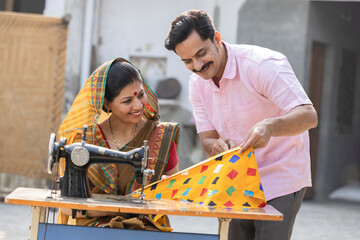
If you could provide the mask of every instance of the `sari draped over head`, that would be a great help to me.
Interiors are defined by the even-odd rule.
[[[102,108],[104,101],[106,82],[108,72],[112,64],[118,61],[124,61],[132,64],[128,61],[122,58],[116,58],[116,59],[106,62],[95,70],[84,84],[73,103],[69,111],[61,125],[58,131],[58,137],[63,137],[67,138],[67,143],[70,144],[76,141],[82,133],[84,125],[88,126],[86,142],[90,144],[95,144],[96,140],[96,136],[95,133],[97,124],[101,116],[104,118]],[[145,92],[148,99],[148,102],[144,110],[144,116],[150,121],[157,121],[159,118],[158,112],[159,108],[157,98],[152,90],[144,80],[139,70],[134,66],[139,71]]]
[[[106,141],[97,124],[101,120],[107,119],[110,115],[105,113],[102,109],[104,101],[106,83],[108,72],[112,64],[119,61],[124,61],[129,63],[133,66],[130,62],[122,58],[117,58],[103,64],[94,71],[85,83],[79,92],[63,122],[60,127],[57,136],[59,140],[62,137],[67,139],[67,144],[71,144],[77,142],[81,142],[84,125],[87,125],[86,139],[86,143],[100,146],[107,147]],[[144,125],[132,140],[121,149],[121,151],[128,151],[143,145],[144,140],[148,140],[149,152],[148,168],[155,169],[155,175],[148,176],[147,183],[148,184],[159,180],[164,172],[169,156],[172,142],[177,144],[179,127],[177,123],[159,123],[159,109],[157,97],[142,77],[141,72],[134,66],[138,70],[141,77],[143,87],[148,100],[144,110],[144,117],[147,121]],[[129,165],[117,164],[92,164],[88,169],[88,176],[91,183],[91,193],[122,195],[127,195],[142,186],[135,181],[135,176],[133,168]],[[104,226],[108,228],[111,218],[103,219],[94,218],[90,219],[76,219],[76,225]],[[59,169],[60,177],[64,172],[66,167],[64,159],[60,161]],[[58,222],[64,223],[68,223],[68,218],[60,213]]]

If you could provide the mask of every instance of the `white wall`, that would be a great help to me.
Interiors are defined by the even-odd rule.
[[[77,94],[81,86],[80,75],[82,63],[82,52],[83,40],[82,36],[83,31],[85,11],[86,2],[82,0],[46,0],[44,12],[44,16],[57,17],[61,18],[67,14],[71,16],[68,27],[68,34],[67,41],[65,77],[66,81],[65,86],[63,118],[71,106],[73,101]]]
[[[223,40],[235,44],[237,33],[237,13],[246,0],[162,0],[140,0],[130,1],[108,0],[104,1],[94,0],[96,9],[93,15],[92,42],[96,50],[95,62],[96,66],[116,57],[130,58],[130,56],[163,58],[166,62],[165,77],[174,77],[178,79],[183,87],[178,99],[184,109],[192,110],[188,97],[188,79],[191,73],[187,70],[176,54],[165,49],[164,42],[171,23],[178,14],[190,9],[202,9],[209,13],[214,19],[217,24],[217,29],[222,35]],[[82,73],[82,66],[86,65],[92,59],[83,59],[85,42],[83,38],[86,14],[86,6],[94,1],[82,0],[46,0],[44,15],[50,16],[61,17],[67,13],[71,13],[71,20],[69,25],[66,72],[66,83],[65,101],[67,105],[65,111],[69,107],[79,88],[86,79],[80,79],[92,73]],[[215,6],[218,6],[219,12],[215,14]],[[156,76],[150,77],[151,81],[156,81]],[[150,83],[152,87],[156,87],[156,82]]]
[[[223,34],[223,38],[227,41],[235,42],[237,25],[237,15],[238,9],[244,0],[237,1],[235,0],[176,0],[171,1],[161,0],[149,0],[127,1],[108,0],[101,2],[99,18],[99,43],[97,65],[116,57],[123,57],[128,59],[133,56],[157,57],[166,59],[166,64],[165,77],[174,77],[178,79],[182,86],[182,90],[178,100],[183,104],[183,107],[191,111],[191,106],[188,97],[188,79],[191,73],[185,67],[176,54],[165,49],[164,42],[172,21],[180,13],[190,9],[199,9],[206,10],[213,18],[216,4],[220,6],[219,32],[229,33],[229,37]],[[157,85],[149,83],[153,86]]]
[[[44,15],[57,17],[61,17],[68,13],[71,14],[71,20],[69,25],[67,50],[65,104],[64,112],[65,115],[77,93],[91,71],[84,73],[84,67],[92,60],[83,58],[90,49],[85,49],[84,45],[91,41],[96,51],[94,66],[98,66],[107,61],[117,57],[123,57],[128,59],[132,56],[142,57],[161,58],[165,60],[165,67],[163,74],[165,78],[174,77],[180,81],[182,90],[178,99],[184,109],[192,111],[191,105],[188,99],[188,80],[191,72],[187,70],[176,54],[164,48],[164,42],[172,21],[179,14],[190,9],[202,9],[209,13],[216,24],[217,29],[222,35],[222,39],[230,43],[235,43],[237,34],[238,11],[246,0],[170,0],[140,0],[130,1],[108,0],[104,1],[96,0],[46,0]],[[88,21],[86,10],[89,4],[96,8],[92,16],[93,27],[91,28],[93,39],[84,39],[85,28]],[[156,71],[149,71],[150,86],[155,90],[160,73]],[[216,6],[219,11],[215,13]]]

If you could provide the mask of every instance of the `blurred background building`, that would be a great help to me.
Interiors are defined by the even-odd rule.
[[[313,188],[307,192],[307,197],[325,201],[336,190],[345,186],[360,188],[360,49],[360,1],[260,0],[171,0],[141,0],[133,1],[105,0],[0,0],[0,10],[40,14],[47,17],[63,18],[68,24],[65,73],[65,78],[62,119],[68,111],[78,91],[94,69],[104,62],[117,57],[123,57],[133,62],[141,71],[144,77],[159,96],[161,121],[178,121],[181,127],[179,152],[180,168],[183,169],[206,158],[197,136],[188,95],[188,80],[191,73],[185,67],[176,54],[164,49],[164,41],[172,21],[178,14],[189,9],[203,9],[212,16],[217,29],[221,34],[224,41],[231,43],[260,45],[281,52],[287,56],[299,80],[308,94],[319,114],[319,124],[317,128],[310,130],[313,183]],[[4,172],[0,174],[0,191],[11,188],[5,187],[17,177]],[[6,36],[1,34],[0,44]],[[0,82],[4,80],[0,73]]]

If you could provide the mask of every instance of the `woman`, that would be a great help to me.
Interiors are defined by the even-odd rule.
[[[157,98],[144,81],[138,69],[125,59],[119,58],[108,62],[99,67],[89,78],[80,91],[59,130],[58,137],[64,137],[68,139],[67,144],[81,141],[82,127],[88,125],[86,142],[92,144],[122,151],[128,151],[142,146],[144,140],[148,140],[149,150],[149,157],[148,168],[155,169],[155,175],[148,177],[147,184],[158,180],[164,175],[172,175],[178,171],[178,160],[176,149],[179,128],[177,123],[159,123],[158,107]],[[89,180],[92,193],[104,194],[127,195],[142,186],[136,182],[133,168],[127,165],[113,164],[93,164],[88,169]],[[71,214],[71,209],[62,209],[59,219],[59,223],[91,226],[112,227],[124,226],[130,217],[127,213],[118,217],[119,213],[92,211],[88,211],[83,215],[79,211],[75,219],[69,218]],[[131,227],[142,229],[146,228],[152,229],[154,224],[143,223],[135,218],[131,218]],[[60,174],[65,167],[63,161],[60,167]],[[163,222],[168,222],[166,218],[160,218]],[[165,231],[170,229],[165,226]],[[150,218],[144,218],[151,222]]]

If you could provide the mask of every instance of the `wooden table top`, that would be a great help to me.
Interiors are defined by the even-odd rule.
[[[163,199],[159,200],[155,199],[142,201],[138,198],[118,196],[113,196],[95,195],[90,198],[81,198],[61,197],[59,191],[53,191],[49,189],[28,188],[20,187],[5,197],[5,203],[11,204],[59,208],[66,208],[86,210],[93,210],[119,212],[141,214],[152,214],[175,215],[224,218],[243,219],[282,221],[284,216],[272,206],[268,205],[260,209],[231,209],[217,208],[181,201]]]

